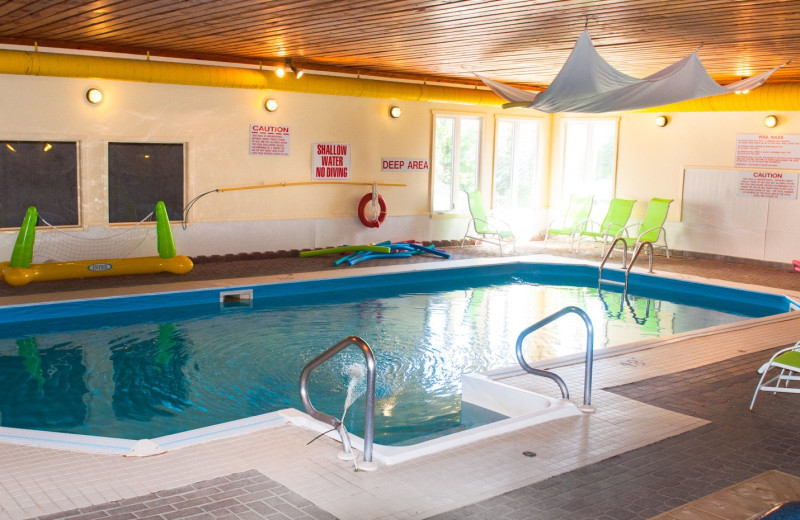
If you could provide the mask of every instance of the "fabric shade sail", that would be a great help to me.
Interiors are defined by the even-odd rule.
[[[550,113],[564,112],[597,113],[627,111],[665,105],[697,98],[753,89],[763,84],[781,65],[758,75],[724,86],[717,83],[708,75],[695,52],[658,72],[643,79],[638,79],[627,75],[614,68],[597,53],[587,30],[584,30],[563,67],[546,91],[538,92],[520,89],[477,75],[491,90],[508,101],[503,108],[526,107]]]

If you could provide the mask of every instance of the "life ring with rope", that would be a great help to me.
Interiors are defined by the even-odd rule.
[[[373,191],[373,192],[365,194],[361,199],[358,206],[358,215],[359,219],[364,226],[372,228],[377,228],[385,221],[387,206],[382,196]],[[374,219],[367,218],[366,209],[369,203],[372,207]],[[379,213],[376,209],[376,204],[377,202],[377,207],[379,207]]]

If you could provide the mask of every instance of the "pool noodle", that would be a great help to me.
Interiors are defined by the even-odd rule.
[[[372,253],[353,259],[349,260],[347,263],[351,266],[355,265],[360,262],[373,259],[386,258],[407,258],[412,256],[412,254],[407,252],[400,253]]]
[[[379,253],[388,253],[392,250],[386,246],[359,245],[357,246],[343,246],[300,252],[299,257],[311,257],[353,251],[369,251]]]
[[[425,252],[448,259],[451,258],[451,255],[442,250],[436,249],[434,244],[427,246],[422,246],[414,243],[408,245],[413,249],[421,250],[419,252]]]

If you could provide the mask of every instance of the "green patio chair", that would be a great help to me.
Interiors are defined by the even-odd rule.
[[[471,218],[461,243],[462,247],[465,241],[468,239],[499,245],[502,257],[504,247],[510,245],[515,251],[515,237],[509,225],[501,220],[490,217],[485,212],[480,191],[477,190],[466,192],[468,199],[468,205],[471,216]],[[474,234],[469,233],[474,229]]]
[[[789,387],[789,381],[800,382],[800,340],[792,346],[782,349],[773,354],[769,361],[760,367],[758,371],[761,375],[753,396],[749,409],[752,411],[759,391],[795,393],[800,393],[800,388],[796,387]],[[780,373],[776,376],[765,382],[764,381],[769,371],[774,368],[780,369]]]
[[[627,236],[636,237],[636,241],[633,245],[634,249],[642,242],[650,242],[654,247],[659,239],[663,238],[664,246],[667,258],[669,258],[669,253],[666,235],[666,231],[663,226],[666,220],[670,205],[674,201],[670,199],[652,198],[649,202],[647,208],[646,213],[641,223],[632,225],[625,228]],[[622,236],[622,230],[615,235],[615,237]],[[636,228],[636,232],[631,231]]]
[[[571,252],[576,234],[584,230],[589,220],[593,202],[593,196],[580,196],[572,195],[565,213],[562,218],[556,219],[550,222],[545,235],[544,248],[546,248],[548,239],[553,236],[567,236],[570,240],[570,250]]]
[[[580,232],[577,236],[577,246],[576,251],[580,251],[581,240],[585,237],[589,237],[603,240],[603,253],[604,255],[610,239],[615,239],[617,235],[621,230],[626,237],[627,235],[625,231],[635,200],[613,198],[610,202],[608,210],[602,222],[599,224],[593,221],[589,220],[586,229]]]

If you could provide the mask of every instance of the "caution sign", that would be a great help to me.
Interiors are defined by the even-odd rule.
[[[739,171],[739,182],[737,195],[741,197],[775,198],[778,199],[797,199],[798,174],[794,173],[784,173],[757,171],[752,172]]]
[[[290,148],[290,132],[289,127],[268,125],[250,124],[250,155],[277,156],[289,156]]]
[[[351,144],[329,143],[314,143],[312,146],[312,180],[349,180],[351,177]]]

